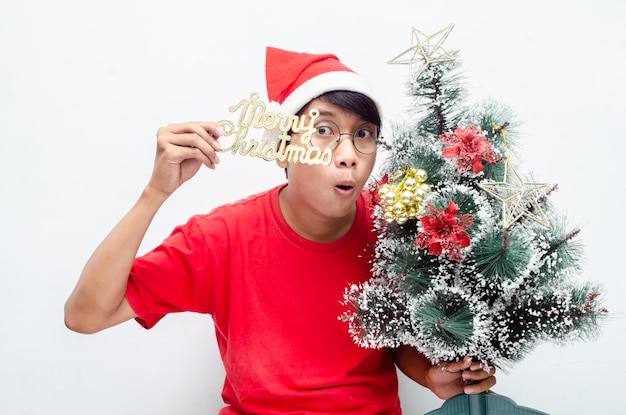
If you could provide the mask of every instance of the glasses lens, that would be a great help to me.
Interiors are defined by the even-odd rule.
[[[311,144],[322,149],[330,148],[332,151],[336,148],[340,140],[341,136],[346,135],[351,136],[353,144],[358,152],[365,154],[370,154],[376,152],[378,143],[378,129],[373,123],[366,123],[359,126],[354,133],[341,133],[338,126],[333,121],[322,121],[316,125],[316,131],[311,138]]]
[[[331,121],[322,121],[315,126],[316,130],[311,137],[311,144],[322,149],[330,147],[332,151],[336,147],[339,137],[339,129],[337,125]]]
[[[378,138],[378,129],[375,125],[370,123],[365,123],[367,124],[363,124],[357,128],[353,136],[353,142],[356,149],[360,152],[364,154],[369,154],[374,152],[377,150]]]

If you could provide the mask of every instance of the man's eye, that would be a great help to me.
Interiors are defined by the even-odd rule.
[[[318,126],[317,129],[317,133],[321,136],[331,136],[334,134],[332,128],[329,126]]]
[[[356,137],[364,139],[370,139],[375,138],[375,132],[368,128],[360,128],[355,135]]]

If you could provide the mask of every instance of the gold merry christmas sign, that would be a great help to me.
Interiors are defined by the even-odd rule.
[[[316,131],[315,122],[320,112],[316,109],[311,109],[307,115],[289,115],[276,111],[270,111],[264,102],[260,100],[257,92],[251,92],[248,99],[242,99],[239,103],[228,108],[229,112],[234,113],[239,112],[239,117],[236,123],[226,120],[221,120],[216,123],[225,130],[220,142],[224,146],[219,151],[246,156],[262,158],[268,161],[276,160],[309,164],[329,165],[332,160],[332,151],[329,147],[322,149],[311,144],[311,137]],[[264,137],[260,140],[246,139],[250,127],[271,131],[271,137]],[[299,139],[297,144],[291,144],[291,135],[298,135]],[[234,140],[232,142],[227,139],[232,136]]]

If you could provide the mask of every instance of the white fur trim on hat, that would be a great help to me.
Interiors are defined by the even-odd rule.
[[[335,71],[333,72],[326,72],[306,81],[291,93],[279,106],[279,111],[286,115],[294,115],[311,101],[316,98],[328,92],[335,91],[349,91],[361,93],[371,98],[377,106],[378,111],[382,119],[382,112],[379,104],[362,78],[357,73],[346,71]],[[270,140],[277,141],[281,132],[278,128],[274,130],[269,130],[263,135]],[[271,105],[274,109],[278,103],[272,101]]]

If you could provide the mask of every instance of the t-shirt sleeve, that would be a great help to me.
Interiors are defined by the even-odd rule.
[[[186,224],[176,227],[168,238],[150,252],[135,259],[131,270],[126,292],[126,298],[137,316],[136,320],[145,328],[151,328],[168,313],[188,311],[210,314],[212,306],[211,302],[215,272],[215,260],[220,255],[212,250],[217,246],[225,247],[226,241],[210,241],[211,235],[224,234],[215,229],[211,232],[206,232],[206,227],[219,227],[221,222],[217,221],[208,226],[206,217],[195,216],[191,218]]]

